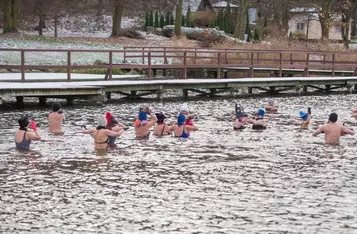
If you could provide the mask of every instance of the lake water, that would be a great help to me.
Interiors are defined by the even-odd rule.
[[[90,136],[77,133],[82,125],[94,128],[97,115],[110,111],[119,116],[118,120],[131,125],[140,103],[117,103],[97,106],[93,105],[64,107],[67,117],[64,136],[54,136],[46,133],[48,109],[29,107],[22,110],[1,110],[0,115],[1,134],[0,139],[0,232],[67,233],[283,233],[357,233],[357,159],[356,136],[343,136],[340,146],[325,146],[323,136],[311,137],[314,128],[325,122],[330,111],[336,111],[349,128],[357,130],[356,120],[351,117],[351,109],[356,108],[356,95],[333,95],[329,96],[281,97],[275,98],[279,106],[279,114],[267,114],[268,129],[260,132],[249,129],[233,131],[231,119],[235,101],[241,103],[247,112],[252,114],[267,102],[268,97],[254,97],[239,99],[194,100],[187,103],[198,116],[194,121],[200,129],[187,140],[182,140],[172,137],[152,137],[148,140],[136,140],[132,126],[118,141],[118,147],[103,157],[96,156],[93,150],[93,141]],[[26,113],[38,122],[43,141],[31,144],[32,151],[25,153],[14,150],[14,133],[17,128],[17,118]],[[154,111],[163,111],[170,116],[169,121],[173,121],[181,101],[149,102]],[[309,130],[300,130],[299,110],[306,110],[308,106],[312,107],[313,120]]]

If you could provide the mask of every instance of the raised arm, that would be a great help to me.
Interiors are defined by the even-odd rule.
[[[110,131],[111,130],[106,130],[106,135],[109,136],[118,136],[122,135],[123,131],[124,133],[124,128],[121,128],[118,132]]]
[[[86,134],[93,134],[95,129],[92,129],[88,130],[82,130],[81,133]]]
[[[157,119],[156,115],[152,114],[151,115],[151,120],[147,122],[148,129],[149,128],[151,127],[154,126],[158,119]]]
[[[312,135],[315,137],[321,133],[323,133],[323,126],[322,126],[318,128]]]
[[[198,127],[194,125],[191,126],[189,125],[184,126],[186,127],[187,131],[197,131],[198,129]]]
[[[33,132],[35,133],[28,132],[26,133],[26,137],[30,140],[34,141],[41,140],[41,138],[37,131],[37,130]]]

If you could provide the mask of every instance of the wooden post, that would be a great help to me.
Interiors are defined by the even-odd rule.
[[[148,79],[151,80],[152,79],[151,68],[151,52],[148,52]]]
[[[279,69],[279,77],[282,77],[283,76],[282,71],[282,53],[280,53]]]
[[[183,73],[184,79],[187,79],[187,53],[185,50],[184,55],[184,75]]]
[[[25,62],[25,54],[24,50],[21,50],[21,82],[25,82],[25,68],[24,70]]]
[[[310,76],[309,75],[309,52],[307,55],[306,61],[305,76],[306,77]]]
[[[249,74],[252,79],[254,76],[254,66],[253,68],[254,60],[254,53],[251,53],[251,61],[250,68],[250,72],[249,73],[251,74]]]
[[[144,53],[145,48],[143,46],[142,51],[142,64],[145,64],[145,51]]]
[[[332,77],[336,76],[335,75],[335,54],[333,54],[332,59]]]
[[[111,99],[111,92],[106,92],[105,95],[106,93],[106,98],[109,99]]]
[[[291,52],[290,55],[290,64],[293,65],[293,57]]]
[[[113,63],[112,56],[113,58],[112,54],[113,54],[111,50],[109,53],[109,80],[112,80],[112,67]]]
[[[70,82],[71,80],[71,67],[70,69],[71,65],[71,53],[69,50],[67,53],[67,82]]]
[[[227,53],[227,49],[225,49],[225,64],[229,64]]]
[[[186,89],[181,90],[183,91],[183,97],[186,98],[188,97],[188,90]]]
[[[45,97],[39,97],[39,105],[42,106],[46,106],[46,104],[47,98]]]
[[[220,79],[221,77],[221,64],[220,57],[221,59],[221,54],[219,51],[218,56],[218,63],[217,78]]]
[[[195,48],[194,60],[194,64],[196,64],[197,60],[196,62],[197,58],[197,51],[196,53],[197,49]]]
[[[164,47],[164,64],[168,64],[166,53],[166,47]]]
[[[260,62],[260,54],[261,53],[257,52],[257,64],[261,63]]]
[[[123,58],[124,56],[123,60],[125,60],[122,62],[126,63],[127,62],[126,59],[126,53],[125,46],[123,50],[124,50],[123,54],[124,52]]]

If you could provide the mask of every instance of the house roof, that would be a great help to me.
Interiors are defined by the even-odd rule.
[[[317,8],[308,8],[304,7],[306,8],[294,8],[289,11],[291,13],[316,13],[318,12]]]
[[[222,1],[217,3],[216,3],[212,5],[214,8],[226,8],[227,6],[227,1]],[[233,8],[237,8],[240,6],[230,3],[230,7]]]

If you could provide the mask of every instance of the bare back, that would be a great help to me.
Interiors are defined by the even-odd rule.
[[[171,131],[169,126],[165,124],[156,124],[154,128],[154,135],[156,136],[167,135],[171,134]]]
[[[150,128],[156,124],[154,123],[158,120],[157,119],[153,119],[149,121],[148,120],[146,124],[142,126],[143,125],[136,126],[135,128],[136,136],[139,137],[143,137],[148,136]]]
[[[50,113],[48,118],[49,126],[49,132],[54,133],[61,133],[62,131],[62,124],[65,117],[64,118],[64,114],[60,114],[56,112],[51,112],[53,113]]]
[[[325,143],[328,144],[336,145],[340,143],[340,139],[342,135],[347,134],[354,135],[354,132],[351,130],[344,127],[343,125],[335,123],[330,123],[322,126],[313,134],[315,136],[321,133],[324,133],[325,135]]]

